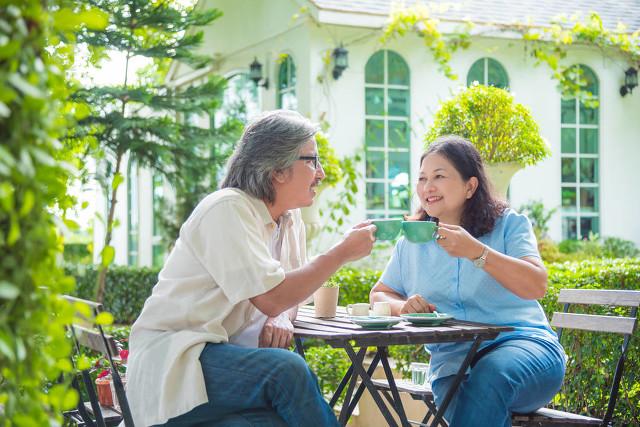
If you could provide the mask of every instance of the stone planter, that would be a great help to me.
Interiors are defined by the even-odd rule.
[[[485,164],[485,169],[487,172],[488,178],[493,185],[496,195],[506,200],[507,191],[509,187],[510,181],[516,172],[524,167],[518,162],[500,162],[502,163]]]

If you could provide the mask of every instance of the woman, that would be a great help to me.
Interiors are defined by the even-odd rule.
[[[566,356],[536,299],[545,296],[548,276],[539,255],[531,225],[526,217],[518,214],[493,197],[479,153],[471,143],[460,137],[448,136],[436,140],[421,157],[419,177],[416,190],[421,206],[415,219],[439,221],[437,240],[422,244],[413,244],[403,239],[399,241],[380,280],[371,291],[371,301],[390,301],[393,314],[438,311],[451,314],[457,319],[513,326],[515,331],[501,334],[494,341],[485,343],[446,411],[445,417],[453,427],[483,425],[495,427],[510,426],[511,412],[530,412],[547,404],[559,389],[564,375]],[[471,343],[447,343],[426,346],[431,355],[430,376],[436,404],[440,405]]]
[[[310,262],[306,262],[304,226],[298,208],[312,204],[317,186],[325,175],[319,160],[314,135],[318,129],[298,113],[278,110],[263,115],[247,126],[229,162],[227,175],[219,189],[202,200],[181,228],[179,237],[161,272],[157,284],[132,328],[127,392],[136,425],[145,426],[162,424],[172,426],[213,425],[229,426],[240,425],[279,426],[337,425],[335,417],[320,393],[316,379],[301,357],[285,349],[290,345],[297,305],[306,299],[344,263],[370,254],[375,226],[363,223],[351,229],[340,243]]]

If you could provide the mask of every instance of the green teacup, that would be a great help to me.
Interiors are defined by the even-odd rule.
[[[402,228],[402,219],[392,219],[386,218],[384,219],[375,219],[371,221],[377,228],[376,234],[375,235],[377,240],[392,240],[396,238],[400,232]]]
[[[402,221],[402,228],[405,236],[411,243],[426,243],[436,238],[438,225],[434,222],[430,221]]]

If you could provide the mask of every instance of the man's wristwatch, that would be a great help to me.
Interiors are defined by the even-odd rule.
[[[483,245],[483,251],[480,257],[473,259],[472,261],[475,267],[480,268],[484,268],[489,251],[489,247],[485,245]]]

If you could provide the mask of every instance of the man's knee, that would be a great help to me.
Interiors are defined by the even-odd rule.
[[[277,374],[279,378],[303,378],[311,375],[311,372],[305,360],[296,353],[281,349],[271,349],[273,360],[273,369]]]

